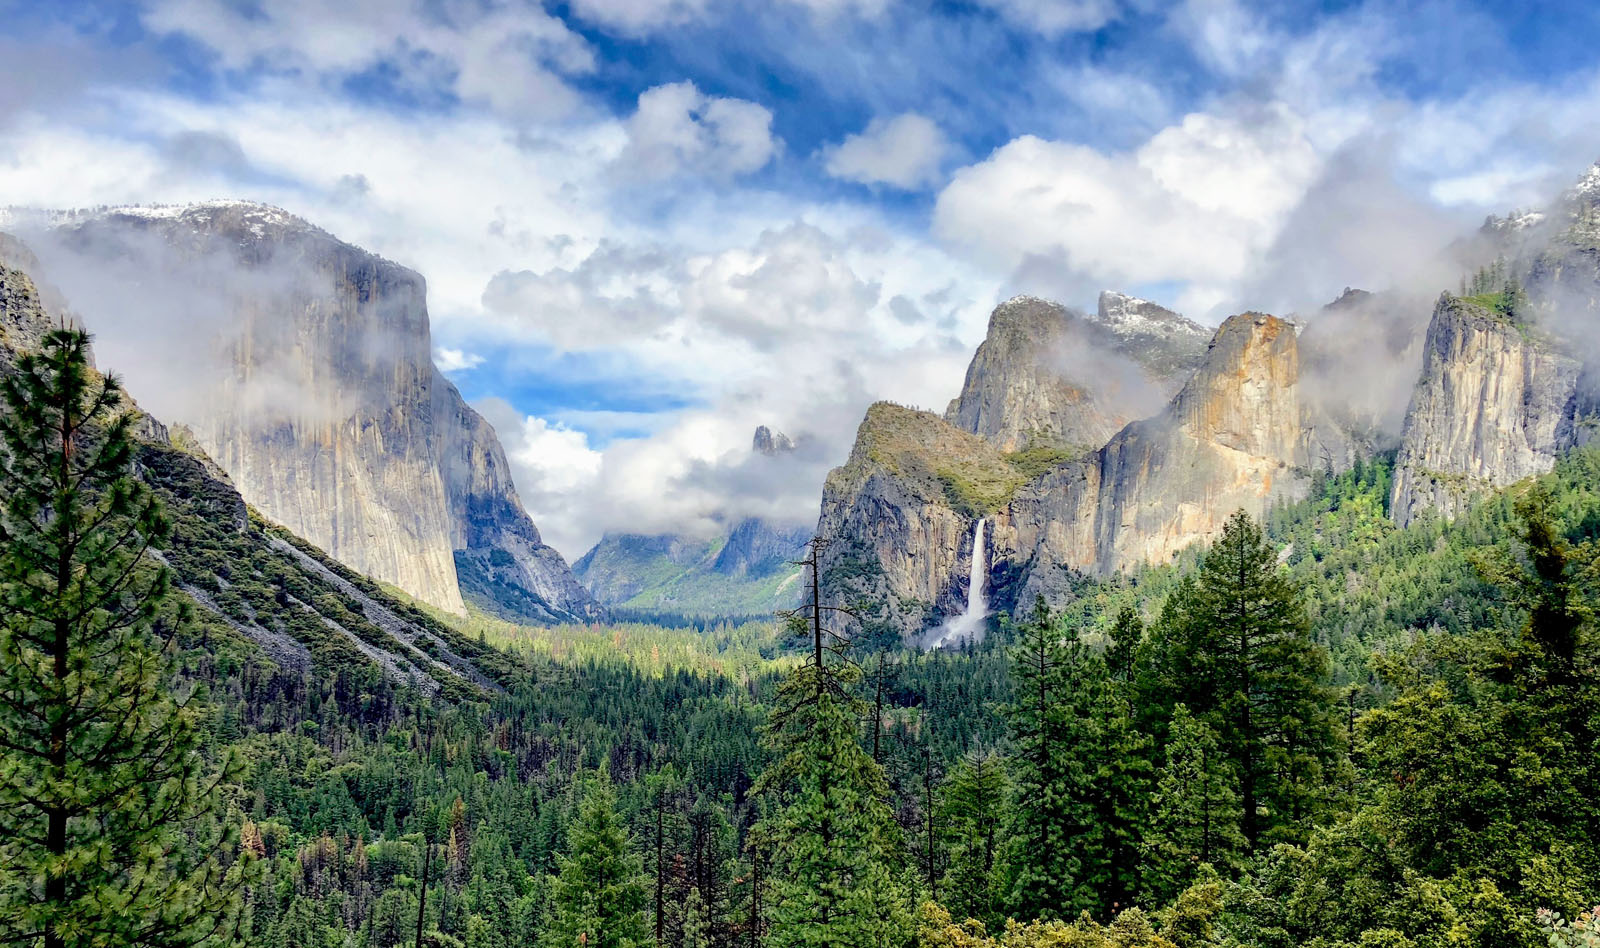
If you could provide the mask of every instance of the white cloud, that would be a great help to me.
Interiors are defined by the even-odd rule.
[[[1255,255],[1266,248],[1319,169],[1319,161],[1294,115],[1276,107],[1236,118],[1196,113],[1161,131],[1130,155],[1107,155],[1092,148],[1024,136],[1000,148],[984,161],[957,172],[937,200],[933,226],[940,237],[1004,269],[1045,262],[1077,273],[1104,287],[1178,281],[1191,283],[1194,302],[1243,276]]]
[[[834,177],[869,184],[886,184],[909,190],[938,182],[941,162],[950,149],[943,133],[933,121],[917,113],[909,112],[887,119],[873,119],[864,131],[824,150],[825,169]]]
[[[539,418],[530,416],[525,419],[520,431],[514,436],[516,447],[515,459],[523,473],[532,475],[526,489],[536,495],[567,492],[585,484],[597,474],[601,467],[601,454],[589,448],[586,434],[557,424],[553,425]]]
[[[771,134],[772,113],[760,104],[734,98],[706,96],[690,81],[656,86],[640,94],[636,111],[626,122],[628,145],[618,161],[630,177],[664,178],[687,172],[714,178],[727,178],[759,170],[773,158],[779,145]]]
[[[476,367],[484,362],[483,357],[476,354],[453,348],[441,347],[434,352],[434,363],[442,373],[451,373],[469,370]]]
[[[443,8],[421,0],[352,0],[334,5],[310,0],[284,0],[249,6],[217,0],[155,0],[141,14],[146,27],[157,34],[181,34],[206,45],[230,68],[263,65],[281,75],[303,72],[349,76],[382,64],[401,87],[424,95],[440,88],[520,121],[565,117],[579,107],[580,98],[565,79],[595,69],[594,53],[586,41],[560,20],[535,7],[455,4]]]
[[[1097,30],[1117,17],[1118,5],[1114,0],[978,0],[983,6],[996,10],[1008,19],[1020,25],[1052,37],[1068,32]]]
[[[666,26],[675,25],[698,19],[705,15],[709,0],[574,0],[572,7],[579,17],[589,22],[609,27],[626,34],[641,34]]]
[[[484,298],[496,318],[566,348],[627,353],[631,375],[657,380],[691,403],[646,437],[619,439],[602,448],[603,462],[593,478],[566,491],[522,492],[531,512],[562,552],[578,556],[605,531],[710,530],[726,518],[755,514],[796,522],[813,521],[825,471],[843,461],[864,407],[877,397],[941,408],[958,387],[971,349],[952,338],[958,332],[975,342],[995,291],[980,276],[922,243],[885,233],[849,214],[769,228],[744,244],[705,254],[658,246],[603,246],[573,268],[497,275]],[[750,434],[761,423],[803,438],[807,447],[780,472],[747,468]],[[603,419],[610,426],[636,427],[637,418]],[[904,303],[912,299],[917,315],[907,322]]]

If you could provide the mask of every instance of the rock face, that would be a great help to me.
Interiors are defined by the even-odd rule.
[[[213,334],[215,363],[198,385],[184,421],[256,508],[351,567],[449,612],[463,613],[467,600],[508,618],[547,621],[593,616],[597,608],[554,551],[544,545],[513,490],[504,454],[492,430],[433,365],[424,280],[413,271],[342,242],[278,209],[233,201],[176,208],[115,210],[60,227],[60,245],[81,258],[111,260],[121,269],[158,274],[180,289],[204,295],[217,310],[210,326],[184,328]]]
[[[999,510],[1026,479],[997,446],[934,415],[881,401],[868,408],[847,463],[831,472],[825,483],[817,534],[827,541],[821,558],[824,599],[833,606],[866,606],[858,620],[837,619],[841,630],[912,639],[939,617],[961,611],[964,605],[975,520]]]
[[[781,432],[774,432],[764,424],[756,428],[752,440],[752,451],[758,454],[770,457],[789,452],[794,450],[795,444],[790,438]]]
[[[829,541],[824,560],[825,594],[833,605],[867,602],[875,609],[850,628],[911,639],[938,619],[960,611],[965,600],[973,533],[978,519],[988,517],[992,584],[1002,607],[1031,603],[1036,593],[1055,598],[1080,574],[1107,574],[1145,562],[1159,562],[1218,531],[1228,516],[1241,507],[1260,517],[1274,501],[1303,497],[1310,483],[1312,425],[1299,393],[1299,353],[1294,325],[1272,316],[1245,313],[1223,323],[1193,375],[1158,415],[1128,424],[1089,456],[1037,466],[930,414],[881,403],[869,409],[848,462],[827,478],[818,533]]]
[[[811,536],[809,526],[780,524],[761,517],[727,518],[732,526],[710,537],[609,533],[573,565],[574,574],[600,603],[646,613],[698,616],[753,616],[793,607],[800,597],[798,560]],[[795,443],[782,433],[760,425],[753,434],[750,460],[756,469],[784,462],[784,456],[795,450]]]
[[[1559,455],[1575,445],[1579,362],[1557,350],[1536,332],[1475,304],[1446,294],[1438,302],[1427,334],[1422,371],[1407,416],[1392,489],[1391,513],[1402,527],[1430,508],[1449,518],[1461,510],[1478,494],[1551,469]]]
[[[1046,300],[1022,295],[1001,304],[992,312],[986,337],[970,363],[961,392],[946,411],[946,421],[986,439],[1005,452],[1042,447],[1081,452],[1099,446],[1133,417],[1171,393],[1172,378],[1191,371],[1204,345],[1205,332],[1191,322],[1146,300],[1103,292],[1094,318]]]
[[[1109,405],[1099,404],[1089,387],[1067,376],[1065,361],[1072,349],[1075,335],[1083,335],[1082,322],[1057,304],[1031,297],[1017,297],[996,307],[991,316],[988,331],[969,366],[962,391],[945,416],[950,423],[985,439],[1007,453],[1033,446],[1091,447],[1102,442],[1124,422]]]
[[[1096,318],[1113,336],[1115,349],[1139,363],[1150,380],[1168,397],[1199,366],[1212,333],[1190,319],[1150,301],[1112,291],[1103,291],[1098,298]]]
[[[387,594],[280,527],[256,520],[225,473],[203,454],[182,426],[168,430],[130,401],[124,404],[135,414],[135,473],[159,498],[175,529],[161,558],[170,571],[176,595],[194,600],[200,621],[231,630],[256,645],[267,659],[283,668],[337,674],[368,663],[397,685],[416,687],[427,695],[480,697],[483,691],[499,691],[501,666],[491,651]],[[45,333],[70,319],[58,294],[33,282],[39,263],[17,240],[0,233],[0,375],[11,371],[21,354],[37,348]],[[265,581],[268,573],[281,578],[282,586]]]
[[[1276,501],[1303,497],[1309,487],[1312,462],[1307,414],[1299,395],[1299,354],[1294,326],[1271,315],[1248,313],[1230,318],[1218,330],[1203,363],[1162,414],[1129,425],[1093,456],[1080,463],[1063,466],[1020,490],[996,530],[996,549],[1011,548],[1024,576],[1018,602],[1058,592],[1069,571],[1106,574],[1148,562],[1164,562],[1186,547],[1211,536],[1240,507],[1259,517]]]

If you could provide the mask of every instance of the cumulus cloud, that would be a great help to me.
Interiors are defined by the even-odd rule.
[[[949,149],[949,144],[940,128],[931,120],[912,111],[887,119],[873,119],[864,131],[824,150],[823,156],[827,172],[837,178],[869,184],[886,184],[909,190],[938,182],[941,164]]]
[[[476,367],[484,363],[484,358],[474,353],[466,352],[460,349],[441,347],[434,352],[434,362],[441,372],[449,373],[465,371]]]
[[[1397,31],[1375,4],[1290,28],[1228,0],[1162,5],[1089,0],[982,0],[994,16],[925,17],[887,0],[574,0],[561,14],[618,34],[710,39],[715,19],[763,15],[747,46],[818,89],[803,105],[831,99],[883,118],[801,162],[784,163],[773,114],[761,103],[704,92],[722,77],[657,85],[618,111],[576,86],[617,89],[629,79],[595,72],[604,49],[533,4],[358,0],[336,8],[303,0],[241,6],[221,0],[152,0],[139,9],[147,28],[202,44],[231,77],[215,98],[86,87],[80,75],[47,96],[24,76],[0,92],[0,203],[66,206],[247,196],[283,205],[346,239],[419,269],[427,278],[437,365],[481,380],[539,352],[546,405],[493,408],[530,509],[561,550],[576,556],[603,530],[704,529],[737,510],[799,520],[813,515],[822,475],[845,454],[862,410],[875,397],[940,408],[955,390],[994,300],[1013,291],[1044,293],[1084,306],[1105,286],[1153,294],[1200,318],[1247,306],[1308,313],[1343,287],[1439,281],[1424,252],[1493,208],[1537,204],[1592,158],[1600,75],[1575,73],[1557,86],[1469,88],[1453,99],[1388,99],[1377,81]],[[825,171],[842,179],[906,189],[943,186],[930,227],[856,197],[820,202],[801,175]],[[1123,18],[1157,26],[1153,57],[1106,54],[1039,69],[1057,39]],[[779,477],[749,461],[749,432],[760,423],[800,436],[807,452]],[[1011,141],[947,176],[965,141]],[[969,89],[973,68],[1012,55],[993,85]],[[907,34],[884,63],[882,26]],[[599,367],[566,394],[572,362]],[[606,400],[607,382],[650,396]],[[1181,82],[1167,83],[1166,54],[1183,64]],[[1046,114],[1064,100],[1072,120],[1053,125]],[[959,20],[978,34],[941,29]]]
[[[664,28],[710,19],[719,6],[726,8],[731,3],[712,0],[573,0],[572,9],[582,19],[625,35],[645,35]],[[871,18],[880,15],[894,0],[786,0],[787,5],[800,8],[825,19],[850,12]]]
[[[797,221],[759,233],[748,244],[705,255],[659,247],[602,246],[574,268],[498,274],[485,292],[485,308],[569,350],[597,347],[627,353],[633,371],[667,380],[690,402],[646,437],[620,438],[600,447],[601,465],[576,477],[568,489],[523,490],[525,502],[562,552],[578,556],[606,530],[645,532],[680,530],[707,534],[741,517],[758,515],[788,523],[813,522],[825,472],[844,459],[865,406],[877,398],[940,407],[957,390],[970,350],[951,335],[953,326],[981,327],[991,290],[967,294],[955,288],[973,277],[944,256],[867,229]],[[750,433],[764,423],[798,438],[802,447],[775,467],[750,460]],[[548,474],[531,472],[517,479],[549,484]],[[893,364],[893,373],[872,369]]]
[[[690,81],[655,86],[639,95],[637,110],[626,122],[628,143],[618,162],[632,178],[664,178],[687,172],[714,178],[727,178],[759,170],[773,158],[779,146],[771,131],[773,113],[759,104],[735,98],[707,96]]]
[[[1306,139],[1298,118],[1283,108],[1268,108],[1238,116],[1195,113],[1158,133],[1130,155],[1108,155],[1090,147],[1024,136],[1007,144],[980,163],[958,171],[938,198],[933,225],[938,235],[997,266],[1015,268],[1042,257],[1106,287],[1179,280],[1192,284],[1190,303],[1214,293],[1245,273],[1254,255],[1267,247],[1319,168],[1319,158]],[[1207,307],[1185,304],[1192,311]]]
[[[700,18],[707,12],[708,0],[574,0],[572,6],[575,13],[583,19],[628,34],[640,34],[666,26],[679,24]]]

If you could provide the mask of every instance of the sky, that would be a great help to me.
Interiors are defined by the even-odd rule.
[[[712,531],[735,516],[814,520],[824,472],[844,460],[865,405],[880,397],[939,411],[953,395],[996,302],[1023,292],[1090,309],[1102,288],[1141,294],[1211,325],[1242,309],[1310,314],[1346,287],[1440,289],[1456,284],[1439,251],[1493,213],[1543,205],[1600,155],[1600,4],[1574,3],[1071,0],[398,0],[162,0],[0,3],[0,205],[59,208],[245,197],[281,206],[351,242],[417,269],[428,281],[435,362],[495,426],[511,457],[520,495],[551,543],[574,559],[606,531]],[[764,423],[801,441],[790,464],[751,467],[750,434]]]

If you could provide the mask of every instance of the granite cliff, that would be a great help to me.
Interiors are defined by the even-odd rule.
[[[1449,518],[1482,493],[1551,469],[1559,456],[1577,443],[1579,361],[1561,352],[1548,337],[1478,303],[1446,294],[1438,301],[1427,334],[1422,371],[1408,412],[1392,488],[1391,513],[1396,523],[1405,526],[1430,508]]]
[[[199,333],[207,340],[190,372],[193,388],[178,417],[257,509],[353,568],[449,612],[464,613],[467,601],[507,618],[546,622],[594,616],[598,609],[555,551],[545,545],[514,492],[504,454],[492,430],[433,365],[425,286],[421,275],[342,241],[276,208],[238,202],[215,202],[181,207],[116,209],[56,223],[45,262],[51,272],[101,264],[104,278],[124,281],[133,293],[140,278],[159,280],[165,292],[204,300],[211,322],[198,326],[151,326],[151,331]]]
[[[1162,411],[1126,425],[1088,454],[1034,449],[1013,452],[928,413],[881,403],[868,410],[849,460],[827,478],[818,533],[829,542],[824,558],[827,595],[834,605],[868,604],[869,612],[850,628],[910,639],[939,618],[960,611],[965,601],[973,535],[979,518],[989,518],[990,573],[1002,608],[1060,595],[1076,574],[1109,574],[1141,563],[1165,561],[1180,550],[1213,534],[1233,511],[1242,507],[1259,516],[1276,500],[1303,496],[1311,481],[1313,420],[1299,393],[1299,353],[1295,326],[1277,317],[1251,313],[1233,317],[1219,328],[1194,370]],[[994,364],[1002,379],[1007,363]]]
[[[1391,496],[1391,514],[1403,526],[1430,509],[1450,518],[1484,492],[1551,469],[1559,456],[1593,436],[1600,406],[1600,258],[1600,165],[1595,165],[1546,210],[1490,218],[1474,239],[1481,260],[1489,260],[1457,297],[1447,293],[1436,303],[1427,334],[1420,375],[1411,396]]]
[[[178,595],[194,601],[197,617],[190,633],[208,638],[237,637],[253,644],[267,662],[290,670],[312,669],[356,683],[371,695],[386,678],[389,686],[414,688],[427,695],[480,696],[484,690],[499,690],[509,679],[505,656],[458,633],[326,556],[322,551],[251,510],[228,477],[193,440],[186,428],[164,426],[129,399],[123,405],[134,414],[134,474],[158,496],[174,530],[161,555]],[[39,261],[17,240],[0,233],[0,375],[12,370],[21,354],[37,349],[47,331],[75,321],[58,292],[30,275],[39,272]]]
[[[1163,563],[1184,548],[1212,536],[1235,510],[1243,508],[1259,518],[1274,501],[1302,498],[1310,485],[1312,420],[1299,394],[1300,354],[1294,325],[1274,316],[1247,313],[1230,318],[1218,329],[1202,364],[1161,414],[1130,424],[1085,461],[1061,466],[1018,492],[996,528],[996,556],[1014,558],[1021,574],[1017,601],[1031,602],[1035,594],[1056,595],[1073,572],[1107,574],[1143,563]]]
[[[1097,311],[1093,317],[1036,297],[1020,296],[1002,303],[992,311],[986,336],[969,366],[962,389],[944,415],[954,426],[981,436],[1005,452],[1044,447],[1082,453],[1104,443],[1115,431],[1168,396],[1194,366],[1204,348],[1205,331],[1185,318],[1148,301],[1110,292],[1101,294]]]

